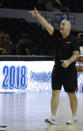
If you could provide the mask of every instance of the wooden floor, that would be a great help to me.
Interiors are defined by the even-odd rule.
[[[50,112],[50,105],[51,93],[29,93],[22,95],[24,94],[0,94],[0,124],[3,125],[7,125],[7,128],[4,129],[0,128],[1,131],[83,131],[83,94],[77,94],[78,102],[78,117],[79,123],[78,125],[68,126],[65,124],[66,120],[70,119],[71,115],[71,113],[69,105],[69,100],[67,94],[66,94],[63,92],[61,92],[60,97],[60,102],[56,117],[56,125],[51,125],[44,122],[44,119],[49,116]]]

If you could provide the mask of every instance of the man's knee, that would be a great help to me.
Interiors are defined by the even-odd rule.
[[[70,92],[72,93],[68,93],[69,98],[72,99],[76,99],[76,95],[75,92]]]
[[[53,97],[58,96],[59,96],[60,92],[60,90],[53,90],[52,92],[52,96],[55,96]]]

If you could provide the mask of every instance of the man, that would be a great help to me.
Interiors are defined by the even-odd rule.
[[[12,42],[11,42],[9,34],[4,34],[6,33],[1,32],[0,37],[0,55],[7,55],[12,53]]]
[[[24,55],[30,55],[31,53],[31,40],[29,34],[23,34],[22,37],[18,42],[16,47],[17,53],[17,54]]]
[[[52,74],[52,91],[51,108],[51,115],[44,121],[52,124],[56,123],[56,115],[57,109],[59,102],[59,96],[62,85],[63,85],[65,92],[67,92],[69,97],[71,110],[72,112],[72,116],[71,120],[67,121],[66,124],[71,124],[69,125],[75,124],[77,123],[77,119],[76,115],[77,111],[77,99],[75,93],[76,88],[77,84],[77,71],[75,67],[75,63],[79,54],[79,45],[77,39],[70,33],[71,29],[71,23],[67,20],[65,20],[61,21],[60,26],[60,30],[55,29],[52,25],[48,23],[46,19],[42,16],[41,15],[36,8],[32,11],[30,11],[31,15],[36,17],[39,21],[46,29],[53,38],[55,41],[56,46],[55,53],[55,63]]]

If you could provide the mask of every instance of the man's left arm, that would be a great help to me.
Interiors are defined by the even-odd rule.
[[[79,51],[73,51],[73,55],[67,60],[62,60],[62,67],[66,68],[71,64],[76,61],[79,55]]]

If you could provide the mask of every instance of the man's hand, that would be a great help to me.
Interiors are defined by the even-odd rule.
[[[34,10],[28,12],[31,13],[33,17],[37,16],[39,14],[36,8],[34,8]]]
[[[62,64],[61,64],[63,68],[67,68],[71,63],[70,60],[61,60]]]
[[[31,13],[33,17],[36,17],[43,27],[48,31],[50,35],[52,35],[54,31],[54,27],[49,23],[48,22],[38,11],[35,7],[34,10],[28,12]]]

